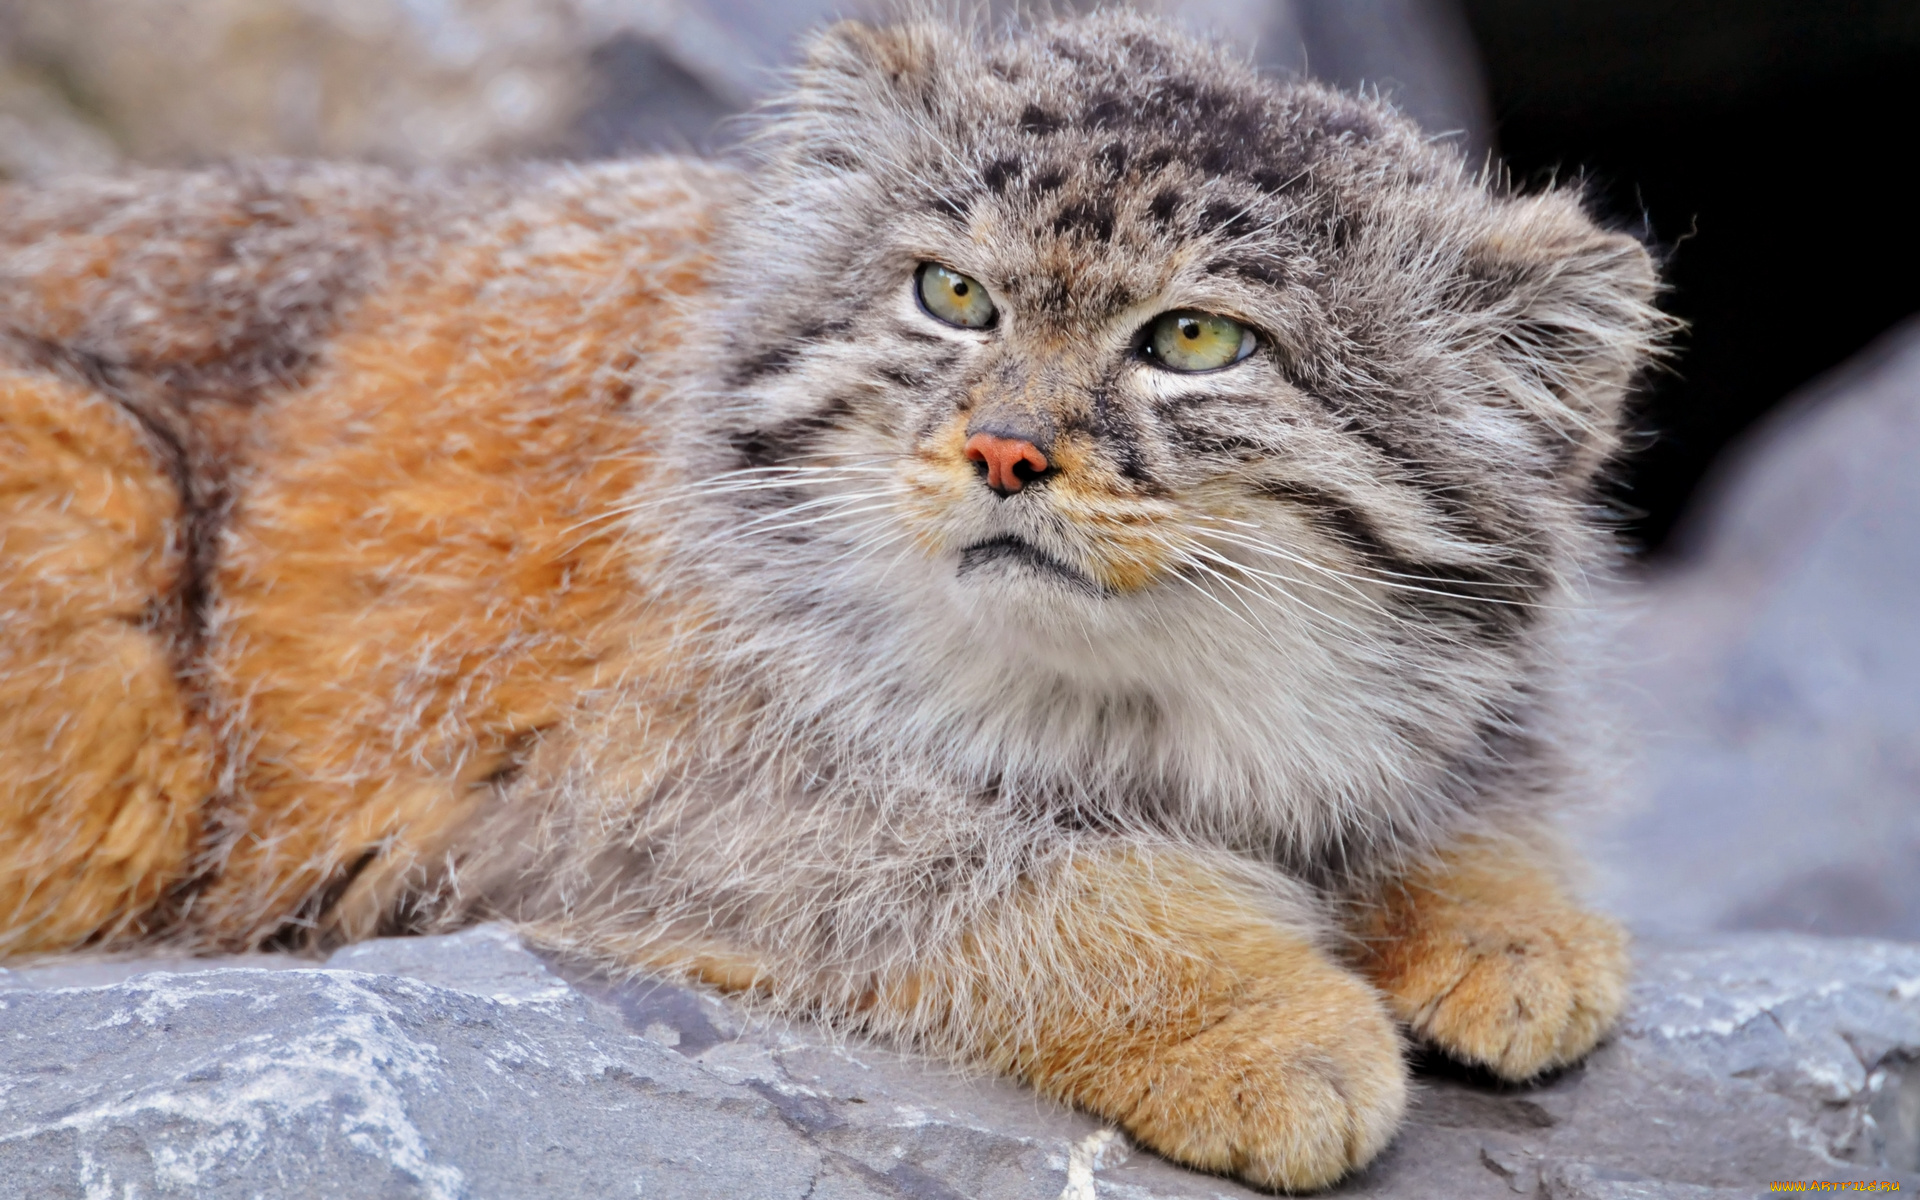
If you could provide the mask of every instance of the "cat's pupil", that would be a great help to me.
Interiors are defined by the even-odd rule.
[[[1200,330],[1198,322],[1190,321],[1181,321],[1180,326],[1181,332],[1184,337],[1191,339],[1197,339],[1200,335]]]
[[[955,296],[960,297],[966,296],[969,290],[969,285],[964,281],[956,281],[952,286],[951,290]]]

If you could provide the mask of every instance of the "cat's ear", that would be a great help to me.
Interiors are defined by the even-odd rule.
[[[940,54],[939,29],[925,23],[910,23],[879,27],[852,20],[838,22],[816,34],[806,48],[802,78],[802,92],[818,100],[853,99],[872,95],[874,89],[912,97],[931,86]]]
[[[1494,381],[1505,397],[1547,425],[1566,453],[1568,471],[1589,477],[1617,448],[1627,390],[1634,379],[1662,350],[1676,323],[1653,305],[1660,287],[1655,263],[1644,245],[1632,235],[1600,228],[1584,211],[1576,193],[1555,191],[1498,201],[1468,253],[1468,271],[1488,308],[1477,306],[1481,334],[1490,334]]]

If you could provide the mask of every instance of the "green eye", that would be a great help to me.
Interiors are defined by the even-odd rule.
[[[1163,314],[1154,320],[1144,348],[1149,357],[1171,369],[1184,372],[1208,371],[1229,365],[1249,356],[1257,345],[1252,330],[1226,317],[1192,310],[1180,310]]]
[[[996,315],[996,310],[985,288],[973,278],[935,263],[926,263],[919,269],[917,287],[922,306],[934,317],[949,324],[964,328],[981,329],[991,325]]]

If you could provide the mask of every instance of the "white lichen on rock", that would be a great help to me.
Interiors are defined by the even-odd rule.
[[[366,942],[320,965],[262,958],[257,966],[147,972],[145,963],[92,963],[0,973],[0,1198],[56,1194],[227,1197],[260,1193],[520,1197],[627,1192],[655,1196],[1090,1198],[1097,1200],[1252,1196],[1230,1181],[1185,1173],[1129,1146],[1092,1118],[1050,1107],[1008,1081],[965,1078],[878,1047],[799,1025],[761,1025],[719,1001],[670,984],[565,978],[500,926],[483,926],[454,936]],[[1587,1064],[1532,1089],[1489,1087],[1448,1074],[1429,1076],[1396,1147],[1337,1195],[1376,1197],[1706,1198],[1743,1195],[1772,1178],[1920,1178],[1920,946],[1749,934],[1642,953],[1633,1008],[1620,1034]]]

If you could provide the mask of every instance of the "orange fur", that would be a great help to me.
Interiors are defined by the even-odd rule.
[[[192,199],[176,213],[132,183],[75,199],[0,192],[10,222],[0,245],[0,341],[21,365],[0,373],[0,623],[0,830],[0,954],[63,949],[146,928],[146,914],[172,896],[171,932],[194,945],[248,948],[277,933],[340,940],[369,935],[539,739],[603,679],[626,644],[635,572],[647,546],[604,519],[646,471],[647,413],[678,344],[675,303],[703,286],[712,199],[728,185],[716,169],[662,161],[645,169],[553,178],[500,204],[489,180],[439,200],[453,226],[423,235],[418,204],[377,173],[293,175],[258,186],[206,177],[164,177]],[[341,253],[316,260],[352,259],[350,239],[384,240],[383,265],[300,318],[331,336],[310,347],[255,329],[250,297],[312,245],[259,246],[235,263],[225,240],[279,212],[326,213]],[[211,487],[231,489],[204,638],[166,628],[184,571],[186,499]],[[102,391],[65,383],[57,373],[74,350],[102,362]],[[217,374],[257,349],[270,360],[249,375]],[[141,423],[167,444],[150,450]]]
[[[1484,1066],[1506,1079],[1523,1080],[1582,1058],[1614,1023],[1624,1005],[1629,964],[1625,932],[1612,919],[1576,907],[1547,868],[1538,849],[1516,842],[1481,840],[1458,847],[1432,864],[1388,885],[1361,910],[1357,923],[1362,969],[1387,996],[1392,1012],[1418,1036],[1460,1060]]]
[[[178,683],[162,617],[180,565],[176,492],[130,416],[99,395],[46,375],[0,367],[0,764],[0,955],[68,950],[100,935],[138,931],[170,891],[186,879],[202,806],[213,788],[207,746]]]
[[[634,369],[636,357],[673,354],[670,301],[700,284],[702,224],[691,189],[661,187],[653,239],[614,238],[586,199],[561,197],[504,213],[364,304],[338,335],[311,383],[277,399],[260,419],[248,456],[256,481],[235,513],[215,587],[220,606],[208,659],[231,726],[246,740],[236,749],[243,834],[230,846],[220,878],[197,900],[196,919],[238,946],[256,942],[332,888],[349,887],[328,909],[326,938],[367,937],[416,871],[487,801],[490,781],[514,770],[528,746],[596,683],[617,647],[640,546],[618,540],[605,516],[642,474],[645,412],[655,390]]]

